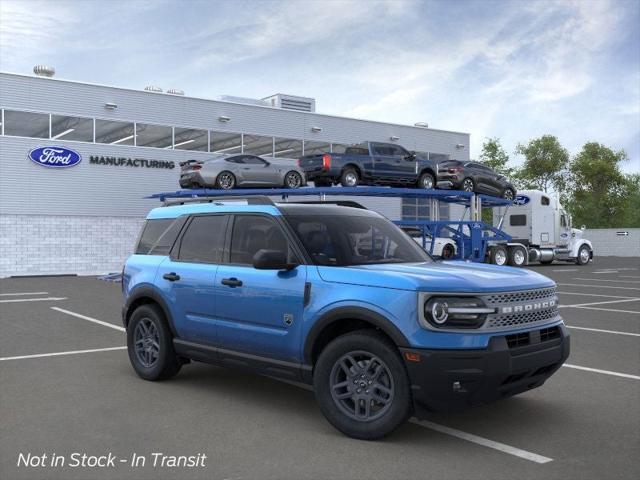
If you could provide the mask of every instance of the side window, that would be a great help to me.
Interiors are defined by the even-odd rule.
[[[170,252],[172,247],[179,235],[181,230],[185,223],[188,217],[186,215],[176,218],[160,236],[156,242],[151,247],[149,253],[151,255],[168,255]]]
[[[263,216],[251,215],[239,215],[235,217],[232,234],[230,253],[230,263],[235,264],[251,265],[255,254],[262,249],[280,250],[287,252],[289,256],[291,255],[287,239],[280,225],[271,219]]]
[[[243,160],[245,160],[242,162],[246,164],[261,165],[265,165],[266,163],[262,158],[255,156],[245,156]]]
[[[550,205],[550,201],[549,197],[543,196],[541,198],[541,205],[546,206]]]
[[[390,155],[397,156],[406,156],[408,155],[408,151],[403,148],[404,147],[398,146],[390,146],[389,149],[391,151]]]
[[[561,221],[561,226],[563,227],[567,227],[567,225],[566,216],[563,214],[560,219]]]
[[[236,163],[240,164],[245,163],[244,161],[244,157],[242,156],[236,156],[234,157],[230,157],[226,159],[226,161],[232,163]]]
[[[140,236],[135,252],[135,254],[148,254],[151,248],[158,240],[161,236],[174,221],[173,217],[168,219],[157,219],[147,220]]]
[[[526,215],[522,214],[518,214],[520,215],[511,215],[510,218],[510,226],[526,226]]]
[[[193,217],[181,239],[177,260],[185,262],[212,263],[220,263],[224,244],[225,228],[227,220],[227,216],[221,215],[208,215],[206,216],[197,216]]]

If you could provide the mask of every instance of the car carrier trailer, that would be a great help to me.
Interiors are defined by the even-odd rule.
[[[503,265],[522,266],[534,261],[546,262],[549,258],[548,252],[541,249],[539,255],[536,244],[519,239],[515,241],[510,231],[503,229],[505,216],[514,205],[511,200],[465,191],[404,188],[374,187],[308,187],[297,189],[237,189],[231,190],[193,189],[159,193],[149,196],[165,203],[179,204],[191,201],[201,201],[204,197],[213,202],[233,198],[259,196],[280,197],[282,201],[302,201],[291,199],[301,197],[316,197],[310,201],[331,202],[327,197],[376,197],[423,199],[429,200],[430,212],[430,220],[399,220],[393,222],[404,229],[410,228],[419,230],[422,235],[421,243],[423,247],[433,255],[437,239],[446,238],[455,243],[455,252],[452,259]],[[440,204],[459,205],[463,207],[463,214],[459,220],[440,220]],[[482,208],[491,208],[494,212],[494,225],[490,225],[482,221]],[[590,243],[586,241],[589,247],[589,258],[593,258]],[[559,250],[551,259],[561,258]]]

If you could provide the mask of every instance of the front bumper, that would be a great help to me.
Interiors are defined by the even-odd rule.
[[[559,369],[569,356],[570,346],[569,335],[564,325],[560,324],[538,330],[492,337],[487,349],[479,350],[429,350],[409,348],[401,349],[412,386],[412,392],[416,416],[424,416],[426,412],[454,410],[474,405],[486,404],[504,398],[541,386],[549,377]],[[421,361],[408,361],[406,353],[418,354]]]

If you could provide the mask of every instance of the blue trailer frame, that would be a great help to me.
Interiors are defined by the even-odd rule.
[[[482,207],[502,207],[512,205],[511,201],[496,197],[469,192],[452,190],[427,190],[407,188],[372,187],[307,187],[296,189],[235,189],[231,190],[199,189],[182,190],[154,194],[148,197],[162,201],[211,197],[222,198],[257,196],[280,196],[283,201],[287,201],[290,197],[317,196],[323,201],[328,196],[350,196],[431,199],[441,202],[461,205],[470,208],[478,198]],[[485,262],[489,242],[495,241],[508,242],[512,238],[502,230],[477,219],[452,221],[442,220],[408,221],[401,220],[393,222],[400,227],[415,227],[421,231],[423,247],[433,254],[436,238],[443,233],[450,237],[457,245],[455,259],[467,260],[477,262]]]

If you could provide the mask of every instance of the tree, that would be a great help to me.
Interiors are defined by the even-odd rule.
[[[502,146],[500,140],[496,137],[491,138],[487,138],[483,144],[482,151],[479,158],[481,163],[486,166],[505,176],[509,177],[513,175],[514,171],[512,167],[507,166],[509,160],[509,156]]]
[[[565,189],[565,172],[569,162],[569,152],[563,148],[556,137],[552,135],[544,135],[539,138],[531,140],[526,144],[517,144],[516,153],[525,156],[524,165],[516,172],[516,179],[521,187],[538,189],[548,192],[550,188],[559,193]]]
[[[596,142],[588,142],[583,146],[581,151],[572,159],[569,169],[569,187],[567,193],[567,207],[574,217],[574,223],[578,225],[585,224],[592,228],[597,227],[620,227],[626,215],[631,223],[637,206],[633,207],[631,203],[634,192],[638,187],[638,180],[632,176],[626,176],[621,172],[619,164],[628,159],[624,150],[616,151]]]
[[[625,176],[625,189],[626,191],[624,195],[625,199],[620,217],[618,226],[628,228],[640,228],[640,174],[630,174]]]

